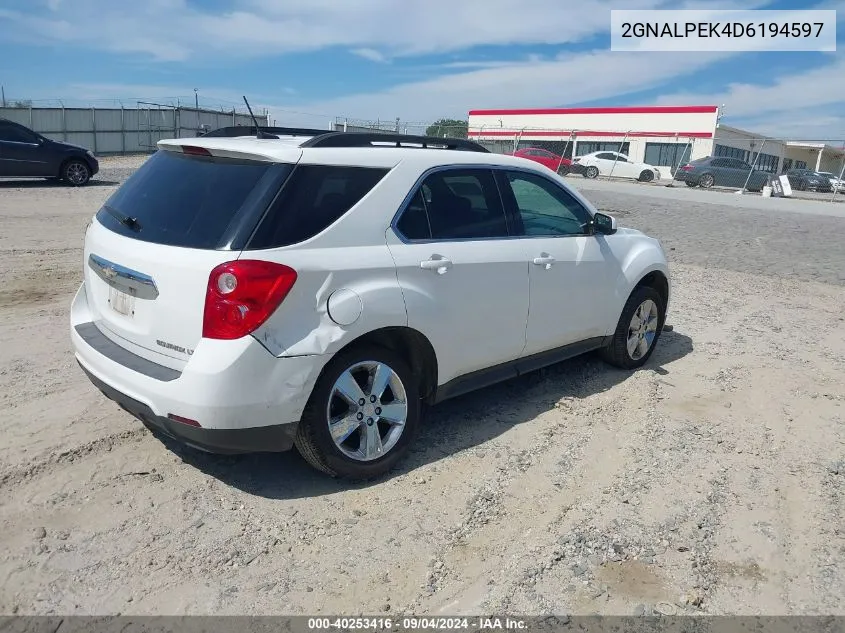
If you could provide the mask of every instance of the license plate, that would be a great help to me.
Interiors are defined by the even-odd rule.
[[[131,318],[134,314],[135,298],[133,295],[113,287],[109,287],[109,304],[114,311],[120,314]]]

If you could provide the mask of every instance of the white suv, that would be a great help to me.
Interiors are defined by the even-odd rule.
[[[631,369],[646,363],[662,331],[671,290],[666,256],[658,241],[634,230],[619,228],[550,169],[523,159],[493,154],[469,141],[352,133],[328,133],[309,137],[247,138],[200,138],[168,140],[109,199],[93,218],[84,237],[84,279],[71,308],[71,336],[78,362],[99,390],[149,427],[197,448],[218,453],[297,450],[315,467],[329,474],[357,479],[377,476],[389,470],[409,449],[427,405],[596,349],[615,366]]]

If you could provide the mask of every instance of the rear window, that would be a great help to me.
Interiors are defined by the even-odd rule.
[[[229,248],[234,233],[250,214],[257,215],[263,210],[261,206],[273,191],[273,184],[280,182],[292,169],[291,165],[189,155],[159,149],[107,201],[97,215],[98,221],[114,232],[139,240],[160,244],[191,248],[212,249]],[[129,227],[119,219],[127,217],[133,218],[137,224]]]
[[[379,183],[389,170],[380,168],[313,165],[299,165],[295,169],[268,211],[248,245],[248,249],[260,249],[275,248],[295,244],[313,237],[328,227],[345,214]]]

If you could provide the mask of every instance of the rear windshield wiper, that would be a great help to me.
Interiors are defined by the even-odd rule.
[[[142,227],[136,218],[124,215],[108,205],[103,205],[103,209],[122,224],[139,233]]]

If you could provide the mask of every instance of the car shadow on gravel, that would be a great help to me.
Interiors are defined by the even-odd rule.
[[[14,180],[0,179],[0,189],[52,189],[57,188],[76,189],[61,181],[45,179],[28,179]],[[96,179],[92,179],[85,185],[79,188],[84,189],[90,187],[110,187],[121,184],[117,181]]]
[[[246,493],[270,499],[291,499],[318,496],[373,486],[394,477],[407,475],[418,468],[468,449],[473,449],[519,425],[553,409],[560,400],[566,398],[582,399],[610,389],[631,377],[634,372],[611,368],[594,355],[588,354],[445,402],[431,409],[409,455],[389,474],[368,482],[352,482],[329,477],[312,469],[295,450],[286,453],[227,456],[212,455],[190,448],[164,437],[158,438],[185,462],[210,476]],[[642,370],[671,376],[669,365],[693,351],[692,338],[676,331],[665,331],[652,357]]]

